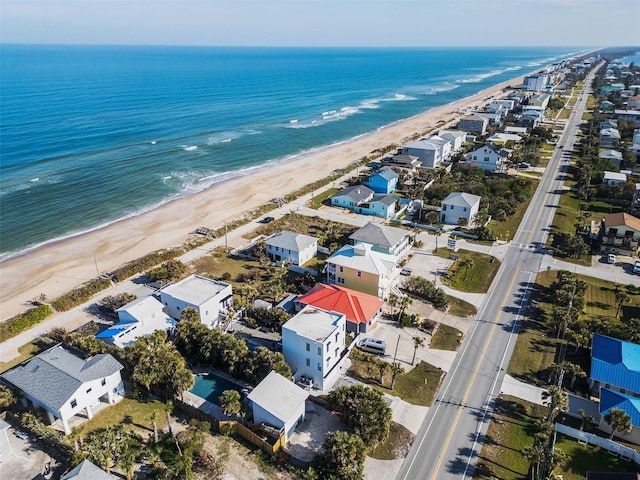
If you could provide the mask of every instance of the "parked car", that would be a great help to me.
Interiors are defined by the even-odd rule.
[[[616,262],[616,256],[613,254],[611,253],[607,255],[607,263],[611,264],[615,264]]]
[[[640,273],[640,260],[637,260],[634,265],[633,270],[634,273]]]
[[[528,163],[524,162],[520,162],[518,165],[518,168],[521,169],[527,169],[531,168],[531,165]]]
[[[268,216],[263,219],[262,223],[269,223],[275,220],[275,218],[271,216]]]
[[[412,269],[408,267],[405,267],[401,269],[400,274],[406,276],[408,276],[412,274]]]

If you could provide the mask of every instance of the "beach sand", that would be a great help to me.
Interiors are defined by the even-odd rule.
[[[399,145],[409,137],[435,129],[439,121],[454,122],[462,115],[457,110],[466,107],[483,106],[488,95],[501,96],[503,87],[522,84],[522,76],[486,89],[474,95],[445,106],[439,107],[358,138],[258,172],[217,184],[202,192],[178,199],[146,213],[119,221],[100,229],[41,246],[22,255],[6,260],[0,264],[2,287],[0,295],[0,319],[4,320],[24,311],[30,306],[29,301],[43,293],[51,300],[101,273],[108,272],[125,263],[158,249],[181,245],[193,230],[201,226],[216,228],[252,209],[328,175],[333,171],[360,159],[375,150],[395,143]]]

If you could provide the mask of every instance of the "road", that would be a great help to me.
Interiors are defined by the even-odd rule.
[[[431,480],[463,479],[472,477],[491,416],[494,400],[499,394],[504,374],[512,354],[522,313],[528,302],[532,285],[546,255],[541,247],[545,244],[562,188],[566,170],[571,158],[570,154],[582,117],[595,67],[589,76],[558,143],[562,148],[556,149],[517,231],[493,283],[465,340],[460,348],[453,366],[447,375],[401,469],[396,478],[400,480],[424,479]]]

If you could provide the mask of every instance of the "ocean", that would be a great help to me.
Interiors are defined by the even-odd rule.
[[[178,197],[201,191],[213,184],[359,136],[441,105],[450,103],[541,66],[580,53],[571,48],[368,48],[285,48],[66,46],[5,45],[0,45],[0,260],[47,242],[103,226],[122,218],[147,211]]]

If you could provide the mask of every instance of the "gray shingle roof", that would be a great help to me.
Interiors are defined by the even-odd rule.
[[[396,198],[394,196],[390,195],[384,195],[386,196],[375,198],[371,201],[373,202],[379,202],[388,206],[392,205],[396,202]]]
[[[481,197],[473,194],[458,192],[451,192],[442,202],[442,204],[467,207],[471,207],[480,201]]]
[[[367,187],[363,185],[353,185],[345,188],[339,192],[336,196],[346,196],[350,198],[356,202],[360,202],[365,200],[371,196],[375,192]]]
[[[408,235],[407,231],[397,228],[381,225],[371,222],[369,222],[354,233],[348,238],[356,242],[363,242],[384,247],[392,247],[399,243],[404,237]]]
[[[310,236],[289,231],[282,231],[275,234],[265,240],[265,244],[272,246],[298,252],[301,251],[317,242],[315,237]]]
[[[115,358],[108,354],[100,354],[86,360],[81,359],[59,346],[56,346],[34,357],[27,362],[9,371],[2,374],[2,378],[19,389],[37,399],[55,410],[59,410],[75,393],[85,382],[110,376],[124,367]]]
[[[114,478],[88,460],[84,460],[67,474],[60,479],[63,480],[111,480]]]

